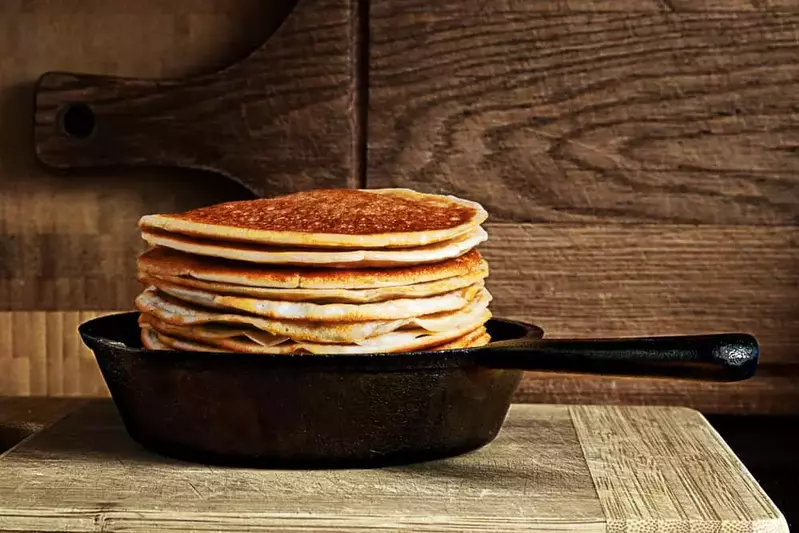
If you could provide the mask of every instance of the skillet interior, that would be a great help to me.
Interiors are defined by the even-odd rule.
[[[222,352],[190,352],[151,350],[142,347],[137,321],[138,311],[107,315],[91,320],[81,325],[79,331],[85,343],[92,349],[103,346],[112,347],[116,350],[135,353],[142,357],[156,357],[169,360],[175,364],[188,363],[214,364],[217,360],[229,366],[235,357],[235,363],[302,366],[306,365],[326,367],[334,366],[356,370],[370,368],[381,370],[396,369],[405,371],[414,368],[439,368],[464,364],[469,360],[467,354],[481,350],[478,348],[469,348],[445,351],[421,351],[392,354],[381,353],[369,354],[234,354]],[[543,338],[543,331],[536,326],[516,321],[492,318],[485,324],[493,342],[526,338]]]

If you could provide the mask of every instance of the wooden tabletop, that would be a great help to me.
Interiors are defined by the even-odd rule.
[[[360,530],[361,526],[388,531],[400,527],[430,531],[471,530],[485,531],[548,530],[574,526],[586,531],[632,531],[692,524],[693,529],[736,532],[757,528],[772,531],[787,531],[785,522],[758,485],[700,413],[684,408],[533,405],[513,405],[499,438],[481,450],[455,458],[390,469],[335,471],[282,471],[278,470],[199,468],[145,451],[127,436],[114,406],[107,400],[0,398],[0,425],[3,429],[2,447],[17,445],[0,459],[0,529],[48,531],[91,531],[99,519],[107,530],[151,530],[155,524],[168,524],[175,530],[192,530],[198,522],[222,531],[257,524],[265,530],[300,524],[315,530]],[[368,501],[366,508],[352,502]]]

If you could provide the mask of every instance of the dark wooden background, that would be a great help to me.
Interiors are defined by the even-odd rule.
[[[496,314],[539,322],[551,336],[645,335],[742,330],[756,333],[764,350],[759,377],[741,384],[719,385],[650,380],[529,374],[518,394],[519,401],[666,403],[696,407],[708,412],[799,412],[799,20],[799,4],[788,0],[646,1],[372,0],[367,10],[341,0],[341,9],[361,9],[369,29],[353,49],[354,83],[363,93],[346,112],[365,127],[353,129],[356,160],[342,185],[399,186],[459,195],[482,202],[491,214],[488,243],[482,247],[493,268],[490,282]],[[150,170],[55,172],[37,165],[32,150],[33,82],[50,70],[151,78],[178,78],[213,71],[243,57],[267,39],[273,10],[262,0],[111,1],[43,0],[0,3],[0,394],[65,395],[106,394],[95,363],[74,334],[78,322],[97,313],[130,309],[138,287],[134,274],[134,256],[142,247],[135,224],[141,214],[187,208],[251,195],[242,186],[210,173],[181,170]],[[306,179],[284,185],[289,189],[309,187]],[[268,158],[274,148],[266,144],[258,157]]]

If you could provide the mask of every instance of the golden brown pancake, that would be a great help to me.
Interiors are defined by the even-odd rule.
[[[492,297],[484,287],[489,268],[475,248],[489,237],[481,225],[488,216],[480,204],[452,196],[425,194],[406,189],[326,189],[256,200],[224,203],[180,213],[146,215],[139,220],[142,238],[153,248],[138,258],[138,277],[146,289],[136,298],[143,344],[150,348],[251,353],[358,353],[401,352],[419,349],[449,349],[481,345],[491,341],[484,326],[491,316],[489,305]]]
[[[143,239],[152,246],[161,246],[202,256],[209,256],[254,263],[335,268],[390,267],[424,264],[437,262],[461,256],[486,240],[488,236],[485,230],[478,226],[451,239],[410,248],[370,249],[296,248],[279,247],[227,240],[216,240],[171,233],[160,230],[143,229],[141,234]]]
[[[490,337],[485,327],[481,325],[480,327],[459,338],[444,344],[435,347],[434,350],[447,350],[482,346],[490,342]]]
[[[436,263],[384,269],[329,269],[306,267],[285,267],[238,262],[220,258],[197,256],[162,247],[155,247],[140,255],[137,262],[139,270],[157,277],[167,276],[192,278],[198,280],[256,287],[295,289],[370,289],[386,287],[395,287],[430,282],[487,271],[488,266],[478,251],[474,249],[456,258]]]
[[[451,196],[425,194],[405,189],[377,189],[371,190],[328,189],[303,192],[272,198],[224,203],[175,214],[160,214],[143,216],[138,224],[143,230],[176,233],[197,238],[246,242],[272,246],[355,248],[360,249],[406,247],[416,247],[452,239],[473,229],[486,220],[488,214],[479,204]]]
[[[318,304],[314,303],[258,299],[236,296],[220,295],[196,289],[183,287],[158,280],[155,286],[159,291],[182,301],[201,306],[208,309],[216,309],[225,312],[238,311],[273,319],[300,320],[322,322],[358,322],[372,320],[391,320],[417,317],[430,314],[462,309],[478,296],[482,296],[485,290],[482,281],[471,286],[446,293],[425,298],[405,298],[366,304],[332,303]]]
[[[146,325],[142,327],[141,338],[143,346],[148,349],[169,351],[176,350],[206,352],[219,352],[234,353],[232,347],[213,346],[196,340],[188,340],[164,334]],[[473,332],[453,341],[439,346],[423,348],[432,351],[437,351],[462,348],[484,346],[490,342],[490,337],[486,332],[476,337]],[[278,353],[291,353],[295,350],[295,346],[290,346]]]
[[[470,325],[457,329],[448,330],[444,332],[432,333],[421,330],[405,330],[393,332],[355,344],[323,344],[301,341],[288,341],[280,343],[261,343],[247,336],[205,335],[187,328],[176,327],[156,321],[145,319],[142,324],[142,341],[147,345],[162,344],[173,348],[206,351],[215,349],[219,351],[243,353],[279,354],[300,353],[329,354],[390,353],[430,349],[460,341],[458,345],[466,345],[464,337],[472,338],[476,325]]]
[[[140,335],[143,347],[149,350],[178,351],[201,352],[229,352],[231,351],[199,342],[184,340],[164,335],[147,325],[142,325]]]
[[[151,327],[162,333],[205,342],[216,339],[245,338],[264,346],[276,346],[291,340],[288,336],[274,335],[254,327],[246,325],[237,325],[220,323],[214,324],[203,324],[179,326],[165,322],[150,314],[144,313],[139,315],[138,324],[143,327]]]
[[[295,341],[287,337],[274,336],[252,327],[225,325],[210,325],[178,326],[162,321],[151,315],[142,314],[138,322],[142,328],[151,328],[160,334],[179,339],[201,343],[208,346],[215,346],[236,352],[259,353],[293,353],[303,351],[319,353],[360,353],[390,351],[403,351],[457,343],[461,347],[466,346],[485,332],[478,319],[441,332],[433,332],[418,328],[405,328],[352,343],[319,343],[304,341]]]
[[[161,283],[167,283],[171,285],[200,290],[220,295],[244,296],[250,298],[314,303],[318,304],[333,303],[341,303],[360,304],[381,302],[403,298],[423,298],[442,294],[463,288],[478,283],[486,277],[486,273],[478,273],[466,276],[447,278],[442,280],[403,286],[368,289],[300,289],[266,288],[204,281],[191,278],[167,276],[152,276],[139,271],[138,278],[145,286],[157,286]]]
[[[443,332],[448,330],[461,328],[471,324],[486,322],[491,316],[488,306],[492,297],[486,292],[463,309],[426,315],[410,319],[388,320],[379,320],[360,322],[319,322],[296,320],[282,320],[270,319],[242,313],[232,312],[225,313],[207,309],[187,303],[163,294],[152,288],[148,288],[135,299],[136,308],[142,313],[167,324],[184,327],[208,325],[215,330],[227,327],[255,328],[276,337],[288,337],[292,339],[320,343],[331,343],[352,344],[403,328],[419,328],[432,332]]]

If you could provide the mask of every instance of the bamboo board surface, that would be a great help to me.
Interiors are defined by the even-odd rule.
[[[0,388],[4,395],[61,396],[106,396],[108,392],[93,354],[82,342],[77,332],[80,323],[100,315],[103,312],[79,311],[57,312],[46,311],[10,312],[0,312],[0,355]]]
[[[125,434],[112,403],[93,402],[18,445],[0,458],[0,530],[73,531],[231,530],[380,531],[539,531],[578,530],[586,532],[680,530],[703,532],[788,531],[782,515],[703,417],[696,412],[680,408],[514,405],[499,437],[492,444],[465,456],[408,466],[367,470],[295,471],[219,468],[174,461],[144,451]]]

